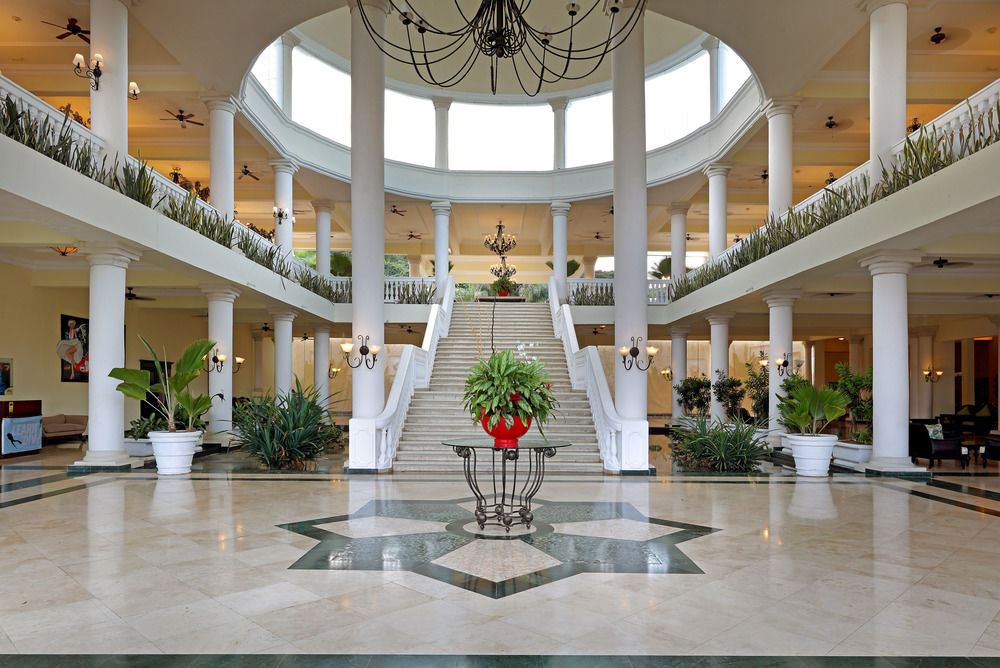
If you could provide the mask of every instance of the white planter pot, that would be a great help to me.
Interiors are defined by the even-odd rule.
[[[833,434],[788,434],[787,439],[791,446],[796,466],[796,473],[803,476],[818,477],[824,477],[828,475],[829,468],[834,446],[837,441],[837,436]]]
[[[791,444],[788,439],[789,433],[782,433],[780,436],[780,443],[781,449],[787,452],[791,452]]]
[[[152,441],[148,438],[140,439],[124,438],[125,449],[131,457],[147,457],[153,455]]]
[[[838,441],[834,446],[833,455],[834,459],[839,463],[844,462],[850,465],[867,462],[871,460],[873,446],[869,444],[863,444],[847,443]]]
[[[199,436],[199,432],[180,431],[176,432],[149,432],[157,467],[157,473],[165,475],[171,475],[189,473],[195,449]]]

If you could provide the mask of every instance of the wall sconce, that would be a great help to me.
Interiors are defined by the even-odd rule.
[[[273,209],[273,216],[277,225],[283,224],[282,223],[289,218],[289,213],[287,209],[282,208],[275,206]]]
[[[218,352],[218,347],[212,351],[210,358],[208,354],[203,357],[204,364],[203,369],[206,372],[220,372],[223,370],[227,356]],[[245,359],[237,356],[235,359],[235,367],[233,373],[237,373],[245,361]]]
[[[367,369],[373,369],[377,361],[377,354],[381,351],[381,346],[376,345],[368,346],[369,335],[358,335],[357,338],[361,343],[358,351],[360,357],[354,359],[356,363],[352,363],[351,354],[354,344],[350,343],[340,344],[349,367],[354,368],[360,367],[363,361]]]
[[[137,100],[141,92],[136,82],[131,80],[128,85],[128,91],[127,95],[128,99],[133,100]]]
[[[332,362],[328,369],[328,378],[331,380],[335,379],[339,374],[341,372],[341,368],[333,366]]]
[[[937,370],[932,367],[928,367],[922,371],[924,378],[926,382],[936,383],[940,381],[943,374],[943,370]]]
[[[667,368],[660,370],[660,374],[663,379],[669,383],[672,379],[672,369]]]
[[[90,68],[86,67],[86,61],[81,53],[76,53],[73,59],[74,72],[78,77],[91,79],[91,88],[96,91],[99,90],[99,82],[102,75],[102,68],[104,64],[103,56],[99,53],[95,53],[91,60]]]
[[[245,358],[238,356],[234,357],[235,364],[233,370],[234,375],[238,373],[245,361]]]
[[[640,352],[638,347],[642,343],[643,337],[631,337],[632,347],[622,346],[617,350],[622,356],[623,365],[627,371],[634,367],[641,371],[646,371],[652,363],[654,357],[659,350],[656,346],[646,345],[647,361],[643,367],[638,358]]]
[[[794,373],[788,369],[790,363],[789,359],[790,355],[786,354],[781,357],[775,359],[774,363],[779,376],[790,375]]]
[[[765,369],[768,367],[769,361],[766,357],[763,357],[759,358],[758,363],[761,368],[761,369]]]

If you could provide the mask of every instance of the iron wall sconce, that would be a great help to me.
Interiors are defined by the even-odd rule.
[[[86,61],[81,53],[76,53],[73,59],[74,71],[77,76],[91,80],[91,88],[96,91],[99,90],[100,77],[102,76],[102,68],[104,64],[103,56],[99,53],[95,53],[92,58],[90,63],[90,67],[86,67]]]
[[[138,100],[141,92],[136,82],[134,81],[130,81],[128,87],[128,91],[127,95],[128,99],[133,100]]]
[[[203,369],[206,372],[221,372],[223,369],[228,358],[225,354],[220,354],[217,348],[212,351],[211,356],[207,355],[203,357],[204,364]],[[235,375],[240,369],[245,361],[242,357],[237,356],[234,358],[235,364],[232,373]]]
[[[649,369],[658,350],[656,346],[646,345],[647,360],[644,367],[638,357],[640,353],[639,346],[644,338],[640,337],[631,337],[631,347],[623,346],[617,350],[621,354],[623,364],[626,370],[630,370],[634,367],[641,371],[645,371]]]
[[[273,209],[273,215],[276,225],[280,225],[289,218],[289,212],[287,209],[275,206]]]
[[[363,362],[368,369],[373,369],[377,361],[377,356],[381,349],[380,345],[368,345],[369,335],[359,335],[356,338],[362,343],[358,349],[359,356],[352,361],[351,355],[354,345],[353,343],[345,343],[341,345],[346,360],[350,368],[359,368]]]
[[[328,368],[328,378],[331,380],[335,379],[339,374],[341,372],[341,368],[333,366],[332,362]]]
[[[929,367],[922,371],[924,378],[925,382],[936,383],[940,381],[943,375],[943,370],[934,369],[933,367]]]
[[[659,372],[661,376],[665,381],[670,382],[672,381],[672,369],[668,368],[663,369]]]
[[[789,368],[790,363],[789,359],[790,355],[786,354],[783,356],[775,359],[774,363],[779,376],[791,375],[793,372]]]

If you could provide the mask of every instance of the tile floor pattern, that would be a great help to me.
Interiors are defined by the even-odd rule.
[[[201,473],[159,480],[150,470],[68,477],[57,458],[0,461],[0,653],[331,653],[364,655],[349,665],[389,665],[368,655],[396,653],[427,656],[428,665],[473,665],[441,662],[438,655],[620,655],[625,660],[591,665],[670,665],[659,659],[641,663],[640,655],[829,655],[827,662],[794,665],[859,665],[832,657],[875,655],[1000,657],[1000,480],[995,473],[940,473],[930,483],[846,476],[816,482],[777,475],[767,477],[665,476],[649,479],[554,476],[546,480],[535,517],[565,531],[566,519],[546,520],[546,504],[626,504],[642,516],[717,529],[678,546],[703,573],[583,573],[496,599],[394,566],[392,551],[384,554],[383,570],[348,571],[289,568],[317,546],[317,540],[280,527],[309,519],[356,515],[373,502],[467,499],[465,480],[417,474],[354,478],[326,473],[274,474]],[[399,536],[403,525],[371,521],[336,527],[355,536]],[[635,541],[658,540],[656,525],[633,518],[615,528]],[[600,539],[609,529],[602,519],[578,518],[580,535]],[[479,567],[492,568],[482,552]]]

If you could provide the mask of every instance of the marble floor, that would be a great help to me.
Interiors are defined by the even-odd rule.
[[[382,655],[416,655],[415,665],[502,665],[458,662],[458,657],[510,655],[514,665],[543,665],[523,656],[548,657],[544,665],[682,665],[638,656],[827,657],[823,661],[788,665],[911,665],[839,658],[885,656],[1000,657],[1000,478],[995,470],[942,470],[927,482],[842,475],[825,480],[796,479],[776,469],[762,476],[663,475],[651,478],[550,476],[537,496],[532,531],[480,531],[472,519],[473,500],[463,479],[433,474],[350,476],[324,471],[291,473],[245,472],[222,455],[209,456],[192,475],[158,478],[151,469],[69,476],[64,466],[80,453],[47,447],[44,456],[0,461],[0,654],[328,654],[351,655],[349,665],[390,665]],[[947,659],[937,665],[987,665],[992,661]],[[783,665],[764,659],[739,665]]]

